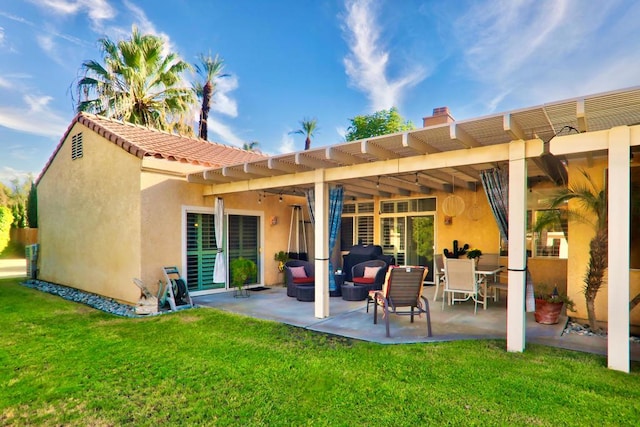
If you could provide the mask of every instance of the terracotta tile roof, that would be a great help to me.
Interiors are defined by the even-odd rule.
[[[80,123],[132,154],[140,158],[147,156],[208,167],[220,167],[268,158],[264,154],[248,151],[232,146],[210,142],[195,138],[176,135],[141,126],[109,119],[103,117],[85,113],[79,113],[72,121],[40,175],[42,177],[55,157],[75,123]]]

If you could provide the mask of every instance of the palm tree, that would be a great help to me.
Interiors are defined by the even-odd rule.
[[[216,79],[229,76],[227,74],[223,74],[224,62],[218,55],[212,58],[210,53],[207,57],[202,53],[199,57],[201,63],[195,65],[197,73],[203,78],[204,82],[196,82],[194,86],[194,90],[197,96],[201,101],[201,106],[198,136],[206,141],[208,137],[208,128],[207,124],[211,103],[216,85]]]
[[[259,143],[258,141],[253,141],[249,142],[246,142],[244,143],[242,148],[247,151],[259,152],[260,151],[258,147]]]
[[[192,67],[183,61],[174,53],[164,53],[165,45],[161,38],[148,34],[140,34],[137,28],[133,25],[131,38],[115,42],[107,38],[99,39],[101,47],[104,65],[97,61],[91,60],[83,62],[81,68],[85,75],[77,82],[78,111],[89,112],[120,120],[152,127],[164,130],[173,128],[176,122],[184,120],[194,101],[193,93],[189,87],[183,86],[182,73]]]
[[[596,185],[588,172],[580,170],[586,182],[574,184],[556,194],[549,203],[552,209],[559,209],[558,215],[547,215],[540,218],[536,223],[535,228],[536,232],[542,231],[552,225],[558,225],[558,221],[564,216],[570,221],[575,221],[591,225],[596,233],[590,242],[590,257],[585,277],[583,290],[585,297],[589,325],[594,332],[599,329],[596,318],[595,307],[595,299],[603,283],[604,274],[608,266],[608,233],[607,200],[605,190]],[[579,209],[569,209],[566,204],[573,199],[578,203]]]
[[[318,128],[317,127],[317,119],[315,118],[311,119],[305,118],[299,122],[301,127],[301,128],[295,131],[290,132],[290,134],[300,134],[306,136],[305,143],[305,150],[309,150],[311,145],[311,137],[313,137],[315,132]]]

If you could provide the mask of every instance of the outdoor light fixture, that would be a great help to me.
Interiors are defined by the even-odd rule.
[[[415,177],[415,185],[418,186],[420,185],[418,177],[418,172],[416,172]]]
[[[376,188],[379,188],[380,184],[380,176],[378,176],[377,179]]]
[[[281,193],[279,196],[279,202],[282,203],[283,202],[283,198]]]

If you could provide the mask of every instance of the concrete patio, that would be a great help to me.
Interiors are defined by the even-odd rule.
[[[230,292],[194,297],[194,303],[200,306],[216,308],[233,313],[279,322],[319,332],[337,335],[360,340],[386,344],[420,343],[475,339],[506,339],[506,294],[497,302],[490,300],[486,311],[480,306],[475,316],[472,302],[458,303],[453,306],[442,306],[442,300],[433,301],[434,286],[427,286],[423,295],[429,299],[433,337],[426,338],[426,320],[424,316],[417,318],[412,325],[408,316],[390,315],[390,338],[385,337],[385,325],[380,312],[377,326],[373,324],[372,310],[367,314],[365,301],[345,301],[339,297],[330,297],[330,317],[323,319],[314,318],[314,303],[302,302],[286,296],[286,289],[282,287],[270,287],[266,290],[251,293],[249,298],[235,298],[234,293]],[[535,322],[533,313],[527,313],[526,334],[527,342],[592,353],[606,355],[607,347],[607,338],[563,333],[567,320],[564,315],[557,325],[542,325]],[[631,342],[631,360],[640,361],[640,344]]]

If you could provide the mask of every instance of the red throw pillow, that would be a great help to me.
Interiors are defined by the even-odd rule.
[[[373,284],[375,280],[375,278],[359,277],[354,277],[353,280],[354,283],[361,284]]]

